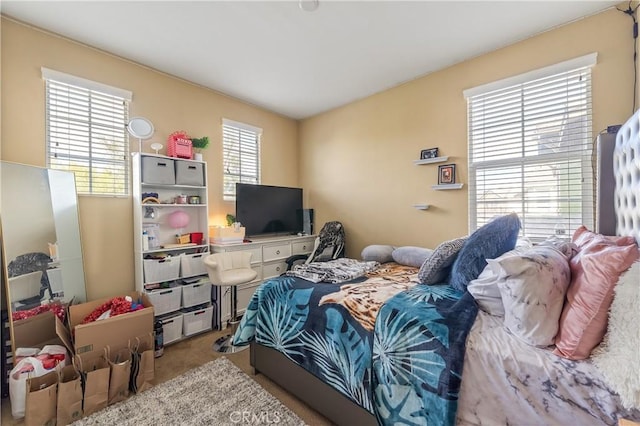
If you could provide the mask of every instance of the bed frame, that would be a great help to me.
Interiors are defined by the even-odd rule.
[[[323,415],[337,425],[356,425],[361,426],[378,425],[374,415],[353,402],[303,368],[297,365],[284,355],[274,349],[251,342],[250,351],[250,363],[256,374],[261,373],[315,410]]]
[[[276,350],[251,342],[250,362],[255,372],[263,374],[333,422],[338,425],[377,425],[375,416],[356,404]],[[615,207],[617,227],[616,231],[617,235],[633,235],[640,246],[640,199],[637,195],[640,191],[640,109],[621,128],[616,137],[616,142],[613,154],[615,187]]]

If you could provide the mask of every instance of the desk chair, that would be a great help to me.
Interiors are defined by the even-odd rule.
[[[237,251],[239,252],[232,252],[216,253],[208,256],[203,259],[212,284],[218,286],[231,286],[231,317],[228,323],[229,334],[220,338],[214,343],[213,348],[215,351],[225,353],[234,353],[248,348],[250,345],[240,346],[236,346],[232,345],[233,336],[237,328],[239,322],[237,314],[237,285],[244,284],[252,281],[257,277],[257,272],[252,269],[250,264],[251,258],[251,252]]]

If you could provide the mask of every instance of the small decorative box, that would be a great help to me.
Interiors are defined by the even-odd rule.
[[[184,131],[179,131],[171,134],[168,138],[168,142],[167,153],[169,157],[175,157],[188,159],[192,158],[193,151],[192,146],[192,142]]]

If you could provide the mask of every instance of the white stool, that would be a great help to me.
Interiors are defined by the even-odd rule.
[[[216,352],[231,353],[238,352],[248,348],[250,345],[238,346],[232,345],[233,336],[239,323],[237,315],[237,287],[238,285],[250,282],[256,278],[257,274],[250,266],[251,256],[250,252],[239,251],[233,252],[216,253],[208,256],[203,259],[211,281],[212,285],[221,286],[231,286],[231,317],[228,322],[228,326],[230,333],[220,338],[214,343],[213,348]]]

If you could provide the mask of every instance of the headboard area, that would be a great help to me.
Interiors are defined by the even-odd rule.
[[[620,129],[617,134],[613,156],[613,168],[615,179],[615,195],[616,231],[617,235],[630,235],[635,237],[640,245],[640,111],[638,109]]]

